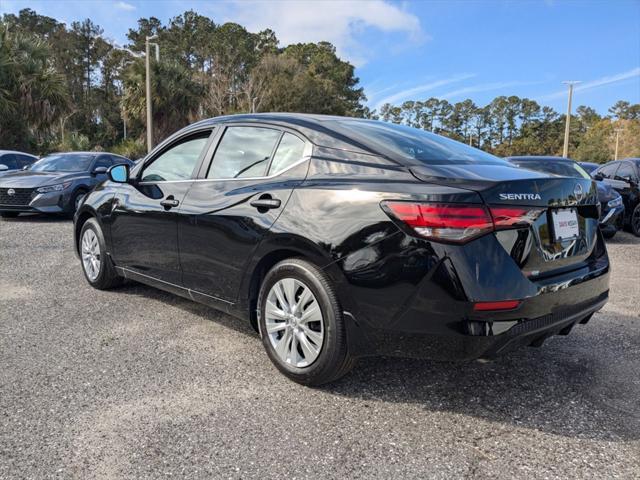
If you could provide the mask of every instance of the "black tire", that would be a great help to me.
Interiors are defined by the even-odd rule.
[[[107,290],[113,288],[122,284],[124,279],[118,275],[109,257],[105,254],[106,248],[103,234],[100,226],[95,218],[89,218],[83,225],[80,234],[78,243],[81,257],[81,266],[85,277],[88,283],[93,287],[100,290]],[[99,248],[101,253],[99,257],[99,272],[96,278],[92,280],[86,270],[82,257],[82,243],[85,233],[89,229],[93,231],[98,240]]]
[[[346,329],[341,308],[334,288],[330,280],[324,272],[310,262],[300,259],[293,258],[282,261],[275,265],[267,274],[262,283],[258,299],[259,315],[258,321],[263,345],[272,363],[285,375],[292,380],[303,385],[316,386],[328,383],[338,379],[350,371],[355,363],[355,359],[349,354],[347,344]],[[278,356],[266,332],[265,317],[266,300],[270,290],[278,281],[287,278],[293,278],[304,284],[314,295],[320,308],[324,324],[324,339],[319,355],[310,365],[300,368],[284,362]]]
[[[613,231],[608,231],[602,232],[604,238],[607,239],[611,239],[616,235],[617,231],[618,230],[611,230]]]
[[[0,212],[0,217],[5,218],[16,218],[21,213],[17,212]]]
[[[631,232],[635,235],[640,237],[640,203],[636,205],[631,215],[630,222],[630,224]]]

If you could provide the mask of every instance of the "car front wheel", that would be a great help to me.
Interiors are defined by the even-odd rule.
[[[122,279],[117,273],[110,260],[105,253],[106,251],[104,239],[100,225],[95,218],[91,218],[83,224],[80,235],[79,247],[82,266],[85,277],[91,286],[101,290],[113,288],[121,283]]]
[[[289,259],[276,264],[267,274],[262,284],[258,300],[259,310],[259,324],[262,341],[270,359],[281,372],[291,379],[301,384],[313,386],[331,382],[346,374],[353,367],[354,359],[348,354],[346,332],[342,311],[330,279],[321,270],[311,263],[301,259]]]

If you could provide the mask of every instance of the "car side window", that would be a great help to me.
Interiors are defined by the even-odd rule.
[[[207,131],[189,137],[181,140],[177,143],[172,145],[158,156],[148,165],[143,170],[140,178],[142,182],[174,181],[187,180],[192,179],[194,170],[207,142],[211,132]]]
[[[93,168],[95,169],[101,167],[109,168],[112,164],[111,157],[107,155],[103,155],[99,156],[95,163]]]
[[[632,165],[628,163],[622,163],[616,173],[615,178],[616,180],[627,181],[630,179],[635,182],[635,172]]]
[[[1,156],[0,157],[0,164],[7,166],[9,170],[17,169],[18,165],[14,155],[12,154],[6,154]]]
[[[126,164],[133,167],[134,163],[133,162],[126,158],[113,155],[111,157],[113,165]]]
[[[606,165],[602,167],[598,170],[598,173],[601,174],[604,178],[613,179],[616,171],[618,168],[619,164],[615,163],[614,164]]]
[[[267,175],[276,175],[302,159],[304,154],[305,144],[303,140],[292,134],[285,132],[278,146]]]
[[[36,159],[25,155],[16,155],[16,156],[18,160],[18,168],[22,168],[26,166],[30,166],[32,164],[36,161]]]
[[[257,127],[232,126],[226,129],[214,155],[207,177],[211,179],[222,179],[256,177],[264,176],[276,144],[281,135],[281,131],[269,128]]]

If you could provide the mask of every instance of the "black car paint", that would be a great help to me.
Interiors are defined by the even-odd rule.
[[[37,171],[25,170],[13,172],[0,177],[0,212],[67,214],[73,214],[75,207],[72,202],[77,193],[87,193],[97,185],[107,179],[106,169],[98,173],[94,171],[95,166],[102,156],[106,156],[121,159],[124,164],[131,161],[123,157],[105,152],[90,152],[94,157],[85,171]],[[49,197],[44,202],[40,201],[34,205],[33,203],[39,195],[36,190],[41,187],[61,184],[68,182],[72,183],[69,187],[59,192],[52,192],[40,195]],[[20,191],[27,193],[26,201],[19,204],[9,204],[2,201],[9,189]],[[78,153],[74,152],[69,155]]]
[[[609,202],[619,196],[614,189],[605,182],[596,180],[596,184],[598,193],[598,201],[600,204],[600,227],[604,234],[612,235],[622,228],[623,221],[625,214],[625,209],[624,205],[613,207],[609,207]],[[525,156],[505,158],[510,162],[521,167],[539,171],[544,171],[538,166],[550,162],[556,162],[576,163],[582,167],[585,172],[591,174],[599,165],[585,162],[576,162],[573,160],[561,157]],[[577,174],[575,178],[581,178]]]
[[[75,217],[76,247],[82,223],[95,216],[105,233],[108,254],[122,275],[207,304],[255,323],[256,298],[261,275],[280,259],[300,255],[322,268],[335,284],[347,321],[349,347],[353,356],[380,353],[448,359],[464,359],[496,354],[515,345],[535,343],[554,333],[566,333],[575,323],[588,320],[607,300],[609,263],[603,240],[597,228],[596,189],[593,181],[559,179],[502,165],[428,166],[382,155],[320,116],[261,114],[218,118],[197,123],[172,136],[132,169],[130,184],[103,183],[88,195]],[[180,185],[141,184],[134,179],[157,152],[178,139],[205,128],[214,129],[210,151],[223,128],[236,124],[260,124],[293,131],[308,142],[311,154],[284,175],[253,180],[206,180],[203,175],[211,156],[203,155],[197,177]],[[548,215],[543,212],[532,228],[486,234],[462,246],[427,241],[410,233],[388,216],[379,203],[386,199],[467,203],[503,203],[498,195],[503,192],[540,192],[542,200],[508,202],[533,207],[573,207],[577,209],[583,240],[556,242],[548,237]],[[517,311],[474,313],[472,302],[522,298]],[[251,206],[251,201],[267,195],[281,200],[280,208],[264,212]],[[158,202],[170,195],[181,199],[179,207],[163,209]],[[585,194],[577,200],[572,193],[579,182]]]
[[[636,158],[630,158],[611,162],[603,165],[592,173],[593,178],[602,181],[617,191],[622,197],[625,210],[624,221],[625,225],[630,225],[633,212],[640,203],[640,159]],[[621,178],[618,174],[622,165],[628,165],[634,174],[631,178]],[[603,177],[602,172],[605,167],[618,164],[614,175],[610,177]]]

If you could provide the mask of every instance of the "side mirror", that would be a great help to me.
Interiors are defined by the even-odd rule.
[[[31,165],[26,165],[21,169],[25,171],[28,170],[29,170],[30,166]]]
[[[5,171],[9,170],[9,167],[8,166],[4,164],[0,164],[0,171]]]
[[[107,173],[110,180],[117,183],[127,183],[129,180],[129,166],[125,164],[120,164],[110,167],[107,172]]]
[[[95,175],[106,174],[108,170],[107,167],[101,166],[100,167],[96,167],[92,172],[92,175]]]
[[[602,181],[604,180],[604,176],[600,173],[595,173],[597,174],[594,174],[593,178],[598,181]]]

